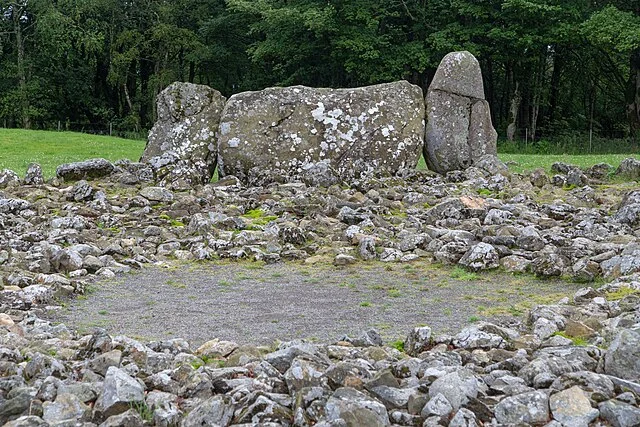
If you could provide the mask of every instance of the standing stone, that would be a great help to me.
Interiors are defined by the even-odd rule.
[[[44,184],[44,180],[43,173],[41,166],[37,163],[29,163],[24,180],[25,185],[40,185]]]
[[[302,180],[311,184],[319,184],[353,180],[364,176],[379,175],[392,175],[414,169],[418,162],[424,139],[424,103],[420,88],[404,81],[352,89],[318,89],[301,86],[281,88],[270,88],[257,92],[246,92],[231,96],[221,118],[218,152],[219,176],[235,175],[249,185],[261,185],[269,182]]]
[[[497,134],[492,125],[489,106],[485,98],[481,71],[478,61],[471,53],[464,51],[449,53],[442,61],[429,88],[426,99],[427,122],[424,155],[429,168],[439,173],[444,173],[455,170],[463,170],[471,166],[483,156],[488,154],[497,155]]]
[[[158,119],[149,134],[148,141],[140,161],[150,163],[160,184],[177,189],[187,189],[196,184],[206,184],[211,180],[216,166],[216,146],[217,130],[226,99],[217,91],[206,86],[187,83],[175,82],[160,93],[157,98]]]

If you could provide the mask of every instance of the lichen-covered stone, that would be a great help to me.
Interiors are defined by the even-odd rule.
[[[416,168],[424,136],[424,104],[420,88],[403,81],[353,89],[318,89],[301,86],[281,88],[269,88],[262,91],[241,93],[230,97],[221,118],[218,158],[220,176],[235,175],[246,183],[254,185],[276,181],[309,180],[319,184],[349,181],[363,176],[396,174]],[[318,178],[318,164],[322,164],[322,177]]]
[[[465,51],[450,53],[443,59],[429,88],[426,98],[426,108],[427,118],[424,154],[429,168],[439,173],[444,173],[456,170],[463,170],[471,166],[484,156],[497,154],[497,134],[492,125],[489,106],[485,98],[481,71],[478,61],[471,53]]]
[[[157,98],[158,120],[149,133],[148,141],[140,161],[149,163],[154,170],[157,179],[161,185],[179,189],[189,188],[196,184],[207,184],[213,175],[216,165],[216,137],[221,113],[227,100],[219,92],[206,86],[187,83],[175,82],[160,93]]]
[[[113,164],[107,160],[102,158],[97,158],[84,161],[65,164],[59,166],[56,170],[56,174],[58,178],[62,178],[66,181],[71,181],[84,179],[99,178],[107,176],[114,172],[115,168]]]

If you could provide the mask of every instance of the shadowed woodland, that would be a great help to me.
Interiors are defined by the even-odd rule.
[[[93,128],[106,133],[111,125],[141,136],[155,122],[155,96],[170,83],[177,80],[206,84],[227,95],[277,85],[301,84],[318,87],[352,87],[405,79],[426,89],[442,57],[452,50],[468,50],[480,59],[495,127],[503,140],[536,141],[531,145],[513,142],[502,147],[515,150],[582,152],[591,132],[594,138],[589,151],[636,151],[640,129],[640,4],[633,0],[602,1],[570,0],[392,0],[319,1],[315,0],[48,0],[5,0],[0,8],[0,123],[7,127],[80,130]]]

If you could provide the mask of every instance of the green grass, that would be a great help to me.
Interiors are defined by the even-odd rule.
[[[588,155],[550,155],[516,154],[499,154],[500,159],[505,162],[513,161],[518,163],[518,165],[513,165],[509,168],[514,172],[521,173],[525,171],[530,171],[538,168],[542,168],[551,172],[551,165],[556,162],[561,162],[576,165],[582,168],[587,168],[599,163],[607,163],[617,168],[625,158],[632,157],[640,160],[640,155],[634,154],[610,154]]]
[[[579,166],[579,167],[586,168],[599,163],[607,163],[617,168],[624,159],[631,157],[640,160],[640,155],[636,154],[605,154],[583,155],[553,155],[531,154],[508,154],[500,153],[499,158],[504,162],[516,162],[518,165],[510,165],[511,172],[521,173],[539,168],[542,168],[549,172],[551,171],[551,165],[556,162],[562,162]],[[418,169],[425,169],[427,164],[422,156],[418,165]]]
[[[42,167],[46,179],[54,176],[56,167],[64,163],[79,161],[100,157],[112,161],[125,158],[136,162],[140,157],[145,145],[145,141],[123,139],[119,138],[70,132],[36,131],[13,129],[0,129],[0,169],[10,169],[23,176],[29,163],[38,162]]]
[[[125,158],[136,162],[141,155],[145,145],[145,141],[133,140],[71,132],[38,131],[15,129],[0,129],[0,169],[11,169],[20,175],[24,174],[29,163],[36,162],[41,165],[46,178],[54,177],[56,166],[65,163],[99,157],[114,161]],[[563,155],[522,154],[502,154],[498,156],[505,162],[512,161],[518,163],[509,167],[512,171],[520,173],[538,168],[543,168],[548,171],[554,162],[563,162],[585,167],[604,162],[616,167],[627,157],[633,157],[640,160],[640,155],[636,154]],[[276,218],[265,215],[260,209],[246,213],[245,217],[261,224]],[[425,158],[421,158],[417,169],[426,169]]]
[[[451,271],[450,276],[451,278],[456,279],[463,281],[475,281],[480,279],[480,276],[476,273],[468,271],[460,267],[456,267]]]

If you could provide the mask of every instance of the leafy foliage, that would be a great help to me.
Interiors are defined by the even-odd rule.
[[[484,71],[486,95],[491,106],[494,123],[502,136],[510,122],[516,126],[516,139],[528,141],[589,132],[608,138],[629,138],[640,132],[640,6],[633,0],[593,2],[579,0],[289,0],[9,0],[0,5],[0,123],[10,127],[56,128],[59,121],[66,130],[79,130],[94,123],[112,123],[136,131],[148,129],[155,119],[155,96],[172,81],[179,80],[210,85],[226,95],[276,85],[306,84],[310,86],[349,87],[406,79],[426,89],[443,55],[454,50],[469,50],[479,58]],[[517,99],[515,118],[510,110]]]

